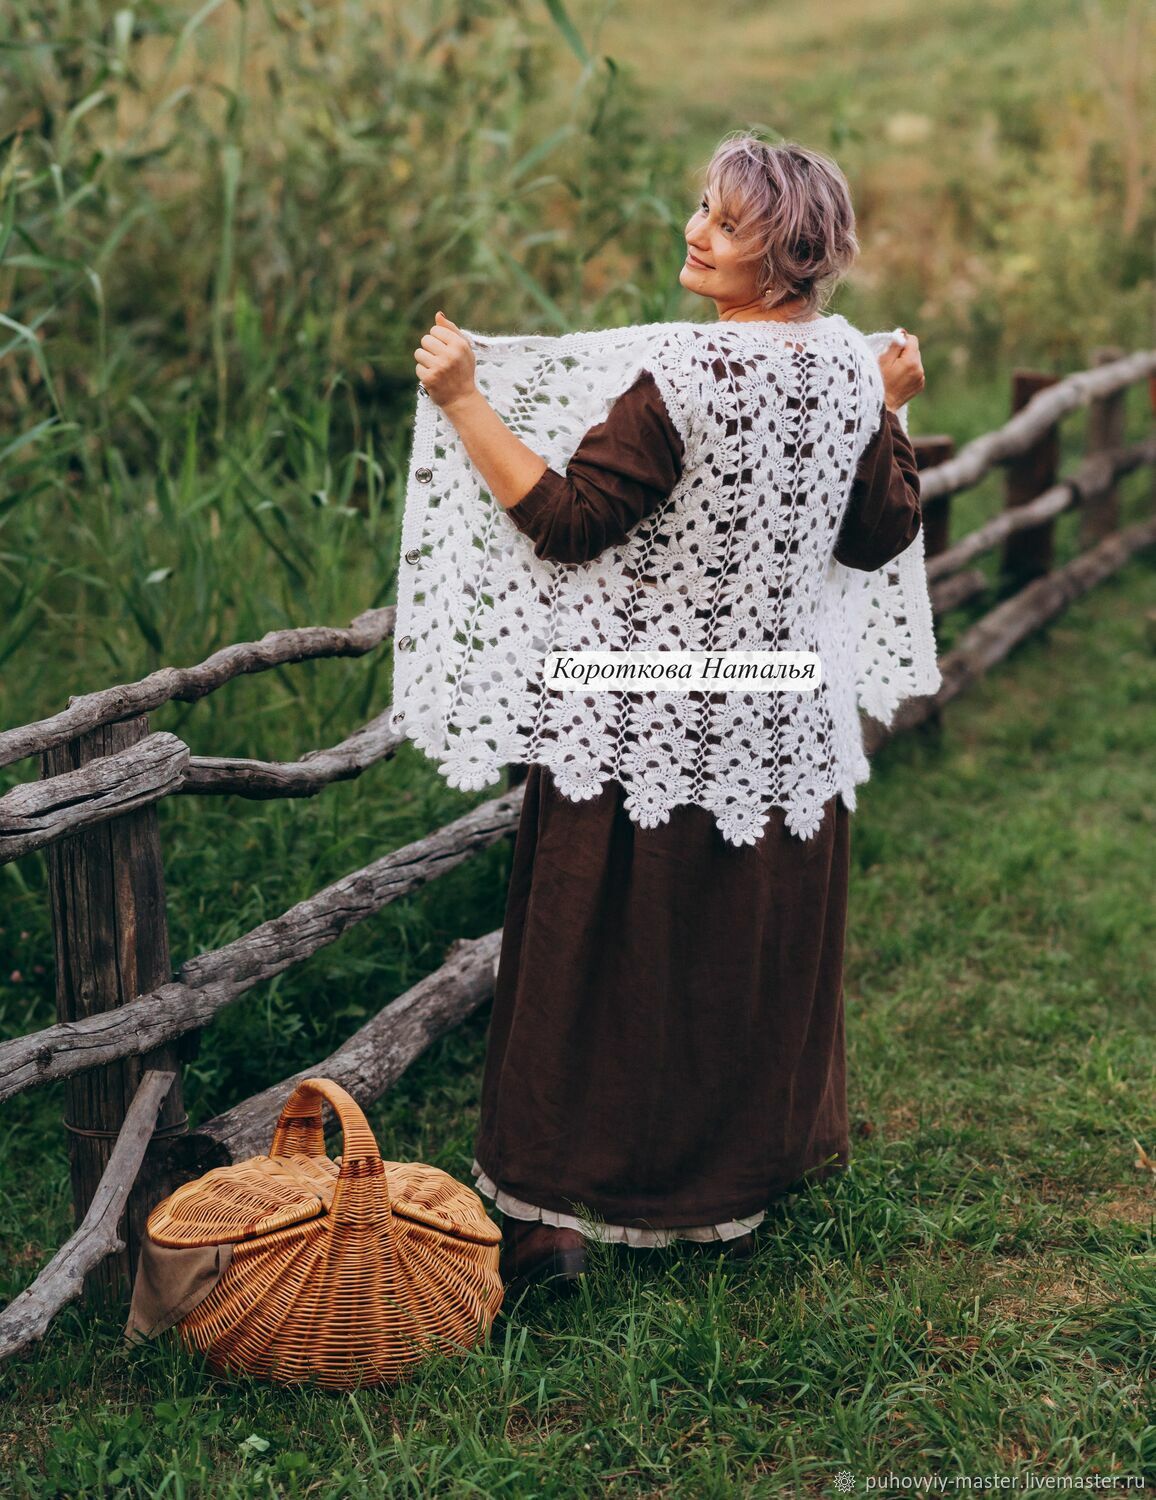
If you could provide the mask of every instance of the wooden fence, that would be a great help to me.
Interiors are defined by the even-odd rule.
[[[322,1073],[340,1083],[364,1106],[378,1098],[429,1045],[491,998],[501,930],[453,944],[441,967],[385,1007],[329,1057],[190,1130],[184,1111],[179,1070],[201,1028],[250,989],[313,954],[346,930],[517,829],[525,768],[511,767],[509,789],[427,836],[353,872],[218,950],[195,955],[171,971],[156,803],[169,795],[310,796],[391,756],[401,741],[388,708],[341,743],[286,763],[196,756],[175,734],[149,732],[147,713],[165,702],[197,700],[238,676],[308,659],[366,654],[391,638],[394,608],[360,614],[348,627],[284,630],[222,649],[195,667],[161,669],[136,682],[77,697],[52,718],[0,732],[0,766],[38,754],[42,778],[0,796],[0,862],[46,850],[54,935],[58,1024],[0,1044],[0,1100],[63,1078],[77,1231],[29,1287],[0,1312],[0,1358],[40,1338],[58,1310],[85,1291],[94,1299],[124,1301],[148,1211],[173,1187],[208,1168],[263,1152],[283,1102],[301,1077]],[[1023,639],[1156,540],[1156,515],[1121,529],[1116,488],[1121,475],[1156,462],[1156,433],[1132,445],[1123,444],[1126,389],[1145,380],[1156,413],[1156,350],[1127,355],[1113,349],[1096,351],[1094,367],[1064,378],[1027,371],[1014,373],[1011,420],[955,452],[950,437],[916,438],[932,611],[938,617],[974,599],[987,585],[974,560],[1000,546],[1001,601],[975,622],[940,660],[943,682],[937,694],[905,702],[889,730],[870,718],[864,724],[867,753],[939,711]],[[1003,513],[949,547],[950,498],[976,484],[997,464],[1007,471]],[[1072,475],[1058,477],[1058,423],[1080,407],[1089,410],[1084,459]],[[1075,506],[1080,509],[1079,555],[1059,569],[1052,566],[1055,518]]]

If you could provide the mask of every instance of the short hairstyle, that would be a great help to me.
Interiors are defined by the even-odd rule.
[[[704,172],[705,189],[735,226],[735,238],[746,258],[758,261],[758,289],[761,295],[771,290],[768,307],[804,296],[808,312],[816,313],[857,258],[860,248],[855,232],[855,215],[846,178],[834,160],[791,141],[772,145],[746,132],[733,132],[718,144]]]

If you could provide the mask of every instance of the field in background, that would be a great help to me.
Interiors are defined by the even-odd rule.
[[[0,715],[14,723],[53,711],[70,693],[283,624],[344,617],[393,597],[397,514],[415,390],[412,349],[439,306],[467,328],[559,328],[711,313],[676,282],[699,169],[722,132],[750,124],[834,153],[849,175],[864,253],[832,305],[866,330],[903,324],[919,332],[929,385],[912,410],[912,430],[970,437],[1003,415],[1012,364],[1083,368],[1096,344],[1156,342],[1155,17],[1147,5],[1039,0],[952,6],[930,18],[912,0],[819,6],[723,4],[708,13],[692,3],[550,6],[342,3],[125,7],[99,19],[79,0],[17,14],[0,99],[0,303],[8,320],[0,347],[0,594]]]
[[[910,325],[926,344],[925,364],[937,379],[962,370],[984,378],[1012,362],[1081,360],[1092,342],[1150,340],[1156,333],[1156,11],[1132,0],[953,0],[930,8],[913,0],[835,0],[819,5],[735,0],[706,8],[692,0],[673,0],[661,6],[621,4],[613,8],[599,33],[599,50],[630,60],[661,137],[689,146],[688,161],[699,166],[724,131],[749,126],[826,151],[839,161],[851,184],[861,227],[862,258],[851,279],[853,307],[866,326]],[[594,18],[603,7],[584,3],[573,12]]]
[[[1012,364],[1078,369],[1097,343],[1153,344],[1153,16],[1136,3],[860,4],[643,4],[551,14],[547,5],[153,5],[119,11],[63,0],[20,8],[0,102],[0,308],[0,723],[56,712],[69,697],[288,624],[342,621],[392,598],[416,342],[438,306],[467,327],[542,328],[704,314],[676,281],[695,170],[723,131],[753,123],[834,153],[855,191],[864,256],[833,306],[867,329],[902,323],[920,333],[929,378],[911,427],[967,439],[1006,417]],[[858,1169],[848,1180],[775,1210],[761,1261],[722,1279],[680,1256],[608,1268],[579,1312],[532,1305],[499,1346],[461,1374],[435,1371],[406,1394],[344,1402],[217,1386],[168,1352],[124,1362],[110,1330],[67,1313],[37,1356],[0,1379],[0,1462],[25,1494],[375,1494],[563,1494],[580,1480],[618,1494],[826,1493],[836,1468],[1066,1472],[1155,1470],[1152,1176],[1135,1168],[1134,1137],[1152,1151],[1153,998],[1140,964],[1154,937],[1141,854],[1151,843],[1151,559],[1139,559],[948,711],[942,745],[921,736],[885,751],[857,813],[847,990]],[[408,745],[394,762],[300,804],[172,799],[161,813],[174,961],[219,944],[470,806]],[[509,850],[490,850],[237,1004],[207,1032],[187,1086],[201,1117],[312,1061],[441,960],[451,940],[501,923]],[[241,679],[199,705],[169,705],[151,719],[205,753],[285,758],[348,733],[390,701],[387,654]],[[68,1229],[67,1174],[59,1089],[10,1102],[0,1116],[0,1297],[23,1286]],[[436,1047],[373,1115],[386,1154],[435,1162],[467,1181],[486,1015]],[[51,951],[42,860],[0,866],[0,1033],[21,1034],[52,1017]],[[995,478],[954,503],[956,535],[1002,505]],[[1150,479],[1124,484],[1126,518],[1151,513]],[[1129,436],[1148,431],[1152,415],[1132,392]],[[37,773],[28,763],[0,770],[0,791]],[[1065,450],[1082,448],[1078,416],[1064,423]],[[1071,555],[1075,518],[1064,519],[1057,555]],[[938,632],[946,650],[968,614]]]

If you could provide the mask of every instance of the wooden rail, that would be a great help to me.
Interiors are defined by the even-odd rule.
[[[46,719],[0,733],[0,767],[44,751],[102,725],[141,715],[170,701],[194,702],[239,676],[268,670],[276,666],[317,658],[364,655],[392,635],[396,610],[393,606],[362,612],[345,628],[314,626],[268,632],[259,642],[235,643],[214,653],[202,663],[188,668],[164,667],[133,683],[120,685],[71,699],[68,708]]]
[[[366,654],[392,637],[393,607],[365,611],[346,626],[273,631],[259,641],[230,645],[190,668],[163,668],[140,680],[77,697],[58,715],[0,733],[0,767],[39,754],[42,778],[0,796],[0,863],[44,849],[52,879],[58,1022],[36,1033],[0,1043],[0,1101],[38,1085],[67,1080],[77,1232],[28,1289],[0,1313],[0,1358],[42,1336],[56,1312],[80,1293],[123,1296],[144,1217],[169,1185],[216,1165],[262,1152],[283,1101],[301,1077],[321,1073],[336,1079],[364,1106],[378,1098],[430,1044],[490,998],[502,932],[455,944],[439,969],[383,1008],[328,1058],[189,1130],[180,1103],[180,1046],[218,1013],[249,990],[337,939],[345,930],[516,830],[524,792],[520,767],[510,767],[510,789],[430,834],[344,877],[234,941],[170,970],[155,805],[169,795],[311,796],[392,756],[400,741],[388,708],[344,740],[285,763],[197,756],[176,734],[148,731],[147,713],[169,701],[195,701],[243,674],[301,660]],[[1156,517],[1119,529],[1117,483],[1124,474],[1156,463],[1156,435],[1124,444],[1124,401],[1128,387],[1146,380],[1156,410],[1156,351],[1095,350],[1093,368],[1066,377],[1015,371],[1011,420],[955,452],[950,436],[917,438],[928,581],[936,616],[970,603],[988,588],[975,559],[1002,546],[1001,579],[1023,585],[975,622],[940,660],[943,683],[937,694],[903,704],[890,730],[868,718],[863,727],[867,753],[937,714],[1023,639],[1156,540]],[[1008,474],[1004,512],[950,544],[950,499],[1000,465]],[[1079,408],[1088,408],[1087,455],[1070,477],[1056,474],[1058,422]],[[1050,561],[1054,523],[1073,507],[1081,511],[1080,554],[1058,570]]]
[[[100,1267],[108,1258],[126,1249],[116,1232],[154,1132],[157,1115],[175,1079],[174,1072],[147,1072],[125,1116],[111,1157],[76,1232],[25,1291],[18,1295],[0,1314],[0,1359],[12,1354],[43,1337],[51,1320],[60,1310],[81,1295],[87,1275]]]
[[[488,846],[516,828],[524,785],[483,803],[448,825],[346,876],[223,947],[185,961],[176,978],[112,1010],[81,1020],[69,1020],[0,1045],[0,1101],[33,1087],[71,1077],[153,1049],[198,1028],[253,987],[305,959],[340,936],[347,929],[462,863],[474,851]]]

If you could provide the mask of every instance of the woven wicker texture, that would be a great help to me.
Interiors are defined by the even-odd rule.
[[[149,1216],[148,1232],[158,1244],[176,1246],[234,1243],[231,1264],[211,1294],[177,1325],[184,1342],[220,1373],[243,1373],[285,1384],[311,1382],[334,1390],[396,1381],[431,1352],[461,1353],[481,1339],[501,1306],[504,1290],[498,1270],[501,1235],[476,1193],[448,1174],[426,1164],[384,1162],[363,1113],[346,1091],[326,1079],[306,1079],[285,1104],[267,1156],[212,1171],[176,1191]],[[340,1168],[325,1155],[322,1101],[332,1104],[345,1136]]]

